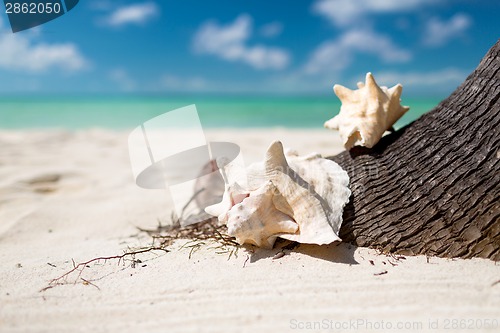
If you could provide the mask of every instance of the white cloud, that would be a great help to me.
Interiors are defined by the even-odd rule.
[[[247,15],[240,15],[232,24],[220,27],[216,22],[207,22],[198,30],[194,38],[194,46],[198,51],[214,52],[212,53],[218,52],[218,49],[225,47],[236,47],[236,45],[242,44],[251,34],[251,18]]]
[[[312,7],[313,12],[325,17],[335,25],[340,26],[354,25],[358,23],[360,18],[370,13],[380,13],[403,12],[413,10],[423,5],[441,2],[438,0],[357,0],[317,0]]]
[[[449,40],[461,35],[469,28],[472,22],[471,18],[464,14],[456,14],[451,18],[447,21],[442,21],[437,18],[433,18],[428,21],[424,37],[424,44],[431,46],[437,46],[445,44]]]
[[[2,26],[2,22],[0,22],[0,68],[7,70],[35,73],[43,72],[52,68],[58,68],[67,71],[78,71],[88,67],[89,63],[81,53],[75,44],[71,43],[52,44],[42,43],[34,44],[31,39],[31,36],[39,34],[39,31],[32,34],[15,34],[5,30]]]
[[[283,24],[279,22],[272,22],[265,25],[260,28],[260,34],[266,38],[270,38],[278,36],[282,33],[283,29]]]
[[[374,75],[380,84],[393,85],[397,83],[402,83],[403,85],[416,86],[423,86],[423,87],[444,85],[446,86],[455,84],[457,85],[464,81],[470,71],[467,71],[454,68],[447,68],[431,72],[409,72],[405,73],[391,72],[386,72],[374,73]]]
[[[304,71],[308,74],[314,74],[324,72],[339,71],[344,69],[349,66],[356,52],[374,54],[384,61],[389,62],[405,62],[411,60],[411,54],[409,51],[402,49],[395,45],[389,37],[382,35],[370,30],[352,30],[343,34],[336,40],[327,41],[320,45],[312,54],[304,67]]]
[[[112,12],[108,17],[103,20],[106,25],[115,26],[115,27],[122,26],[128,24],[135,24],[137,25],[146,23],[149,20],[157,15],[158,15],[160,9],[155,3],[151,2],[145,2],[147,3],[129,5],[120,7]]]
[[[282,69],[288,66],[290,59],[289,53],[285,50],[280,48],[257,45],[252,46],[246,45],[247,40],[251,37],[252,31],[252,20],[250,16],[246,15],[239,15],[232,24],[221,26],[214,22],[208,22],[202,25],[193,38],[193,47],[195,51],[201,54],[211,54],[229,61],[238,61],[246,63],[255,68],[260,69]]]

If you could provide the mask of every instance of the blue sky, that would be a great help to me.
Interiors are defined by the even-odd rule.
[[[291,0],[153,1],[80,0],[78,6],[60,18],[33,29],[14,34],[10,31],[6,14],[0,14],[0,94],[167,94],[220,94],[315,95],[330,94],[333,84],[338,83],[354,88],[356,82],[363,79],[366,72],[371,71],[379,83],[385,85],[404,84],[406,95],[425,96],[443,96],[452,91],[476,66],[484,54],[500,36],[500,0],[318,0],[311,1]]]

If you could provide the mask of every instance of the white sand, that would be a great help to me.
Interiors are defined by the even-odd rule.
[[[268,332],[313,331],[416,331],[469,331],[473,328],[491,332],[500,331],[500,282],[500,264],[481,259],[463,260],[411,257],[398,261],[365,248],[356,248],[347,244],[324,246],[301,246],[278,260],[271,259],[279,250],[250,253],[241,248],[237,256],[229,259],[227,254],[217,254],[215,249],[205,245],[189,259],[189,250],[180,248],[180,242],[167,254],[137,256],[142,262],[133,269],[129,264],[117,266],[116,261],[90,265],[81,276],[96,285],[66,285],[39,292],[48,282],[71,268],[71,259],[80,262],[96,257],[119,254],[128,246],[147,245],[148,236],[138,235],[135,226],[153,227],[168,215],[164,191],[139,189],[132,180],[127,151],[127,134],[93,130],[75,133],[59,132],[1,132],[0,141],[0,332],[195,332],[202,331],[225,332]],[[246,163],[259,159],[272,139],[279,139],[303,153],[317,151],[329,155],[341,151],[334,133],[318,130],[265,130],[211,131],[206,134],[209,140],[229,141],[241,145]],[[396,330],[399,325],[413,328]],[[484,328],[496,324],[496,330]]]

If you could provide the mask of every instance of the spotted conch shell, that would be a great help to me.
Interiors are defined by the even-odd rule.
[[[246,184],[246,189],[239,185],[236,178],[230,183],[230,174],[235,173],[230,164],[220,169],[226,182],[226,190],[222,202],[206,208],[207,213],[217,216],[220,221],[227,224],[229,235],[234,236],[240,244],[248,243],[271,249],[277,237],[310,244],[328,244],[335,241],[341,241],[338,235],[342,220],[343,208],[348,201],[351,193],[348,187],[349,178],[346,172],[334,162],[323,158],[318,154],[300,156],[292,151],[285,156],[281,142],[276,141],[271,144],[266,153],[264,161],[250,165],[246,170],[247,178],[241,180],[241,172],[239,175],[241,182]]]
[[[279,202],[284,205],[288,205],[282,195],[272,181],[268,181],[258,189],[254,191],[247,197],[227,212],[227,218],[228,234],[235,237],[239,244],[249,243],[264,248],[272,248],[277,237],[288,233],[295,234],[298,230],[299,226],[290,216],[281,211],[276,208],[276,203]],[[291,207],[287,207],[289,211]]]
[[[365,83],[359,82],[357,90],[352,90],[340,85],[335,85],[333,89],[335,93],[341,101],[342,105],[339,114],[326,122],[324,126],[330,129],[339,130],[340,136],[346,149],[349,150],[355,145],[359,145],[371,148],[381,139],[385,131],[391,128],[394,124],[410,108],[406,106],[401,106],[400,101],[403,86],[400,83],[391,88],[383,86],[379,87],[375,81],[371,73],[367,73]]]

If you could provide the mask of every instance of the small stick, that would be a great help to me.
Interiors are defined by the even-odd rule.
[[[243,265],[243,268],[245,268],[246,264],[249,260],[250,258],[248,254],[247,253],[246,259]]]

